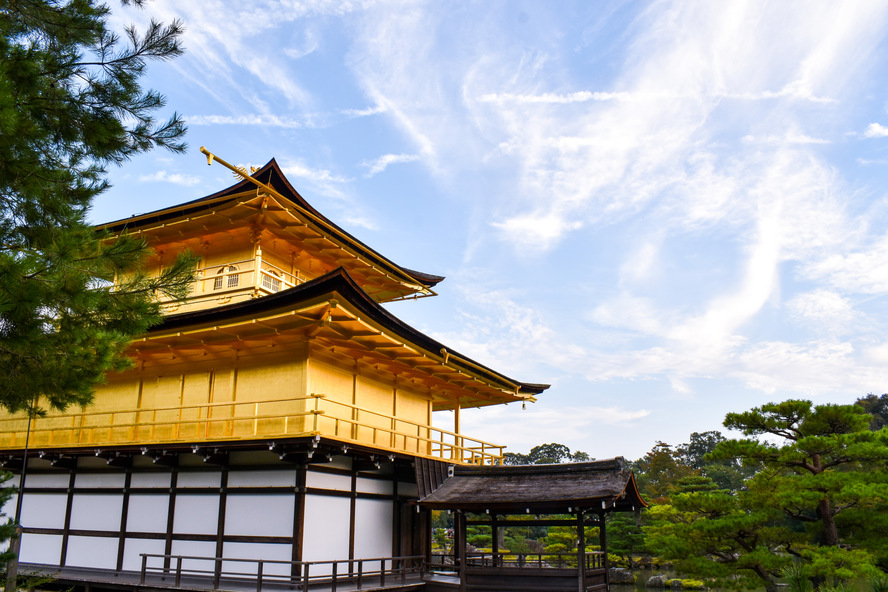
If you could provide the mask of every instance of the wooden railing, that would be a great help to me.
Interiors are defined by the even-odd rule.
[[[336,592],[339,586],[360,590],[365,588],[380,589],[388,584],[404,583],[409,579],[419,582],[423,566],[423,556],[412,556],[309,562],[154,554],[141,554],[140,586],[177,588],[218,589],[225,584],[254,584],[256,592],[261,592],[264,586],[282,587],[307,592],[310,587],[324,584],[326,589]]]
[[[322,394],[313,394],[307,397],[237,402],[223,402],[152,408],[139,408],[47,415],[31,420],[30,447],[95,447],[119,445],[150,445],[181,442],[193,443],[318,435],[340,441],[373,446],[380,449],[466,464],[502,464],[504,447],[424,424],[333,400]],[[27,424],[23,418],[0,418],[0,450],[24,448]]]
[[[258,256],[256,258],[230,262],[199,268],[197,272],[199,289],[195,290],[191,296],[203,296],[214,293],[223,293],[227,291],[246,288],[251,289],[255,288],[271,293],[290,288],[305,282],[305,280],[272,264]]]
[[[466,552],[466,567],[471,568],[502,568],[504,567],[533,570],[576,569],[579,553],[516,553],[506,551],[496,553]],[[459,571],[458,559],[455,555],[443,554],[433,554],[428,565],[429,571]],[[585,552],[585,571],[601,570],[605,569],[605,554],[599,551]]]

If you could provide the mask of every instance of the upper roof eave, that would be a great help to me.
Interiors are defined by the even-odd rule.
[[[398,265],[369,247],[331,221],[318,211],[298,193],[286,178],[276,161],[273,157],[268,163],[251,175],[255,179],[273,188],[285,198],[300,208],[308,212],[334,231],[338,238],[380,265],[393,271],[415,279],[417,283],[430,289],[442,281],[445,277],[412,270]],[[188,202],[119,220],[97,225],[95,228],[113,233],[136,230],[142,227],[198,213],[221,204],[233,203],[238,195],[255,190],[257,186],[247,179],[242,179],[233,185],[209,195]],[[308,222],[314,222],[310,217]]]
[[[436,355],[446,349],[451,367],[460,367],[468,372],[478,374],[497,384],[519,386],[515,395],[532,397],[547,389],[550,385],[519,382],[449,349],[399,319],[370,297],[344,269],[338,268],[329,273],[294,287],[269,295],[228,305],[167,316],[161,323],[148,331],[148,335],[162,333],[191,326],[212,325],[239,318],[252,319],[264,314],[270,315],[278,311],[296,308],[304,302],[334,293],[353,306],[365,317],[372,320],[385,330]]]

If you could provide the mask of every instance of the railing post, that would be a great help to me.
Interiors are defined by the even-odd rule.
[[[386,571],[385,560],[384,558],[380,560],[380,586],[383,587],[385,586],[385,579]]]
[[[332,588],[331,592],[336,592],[337,588],[338,580],[338,562],[333,561],[332,566],[332,579],[331,588]]]
[[[363,560],[358,560],[357,584],[357,589],[360,590],[362,589],[363,569]]]
[[[214,563],[214,576],[213,585],[214,589],[218,589],[220,586],[221,575],[222,569],[222,563],[221,558],[217,557]]]
[[[181,555],[177,557],[177,562],[175,580],[175,586],[180,587],[181,580],[182,564],[183,559]]]
[[[140,585],[144,585],[146,580],[147,562],[148,557],[146,553],[141,554],[142,559],[141,566],[140,581]]]
[[[309,588],[310,567],[310,563],[304,563],[304,574],[302,584],[302,588],[303,592],[308,592]]]
[[[257,589],[256,587],[257,592],[261,592],[262,588],[263,571],[264,567],[263,560],[258,560],[257,575]]]

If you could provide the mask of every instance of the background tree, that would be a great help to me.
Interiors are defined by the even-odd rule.
[[[644,457],[633,463],[632,467],[636,474],[636,481],[640,492],[645,496],[653,501],[664,500],[668,495],[677,490],[679,482],[684,478],[700,474],[700,470],[685,464],[683,453],[666,443],[658,441],[652,449]]]
[[[157,146],[182,153],[185,128],[178,114],[157,124],[153,114],[165,104],[162,96],[153,90],[143,90],[139,83],[148,59],[167,60],[180,54],[181,23],[175,21],[166,26],[153,21],[142,34],[129,27],[123,42],[107,27],[108,8],[90,0],[24,0],[0,3],[0,373],[4,378],[0,404],[12,412],[32,407],[39,395],[41,403],[57,409],[90,403],[94,386],[106,372],[127,366],[123,351],[130,339],[160,320],[157,296],[184,297],[193,280],[193,260],[183,255],[159,276],[149,277],[140,267],[149,253],[143,241],[127,236],[112,238],[91,228],[86,218],[93,199],[108,188],[105,169]]]
[[[858,399],[855,404],[861,407],[872,416],[870,423],[870,430],[877,431],[888,426],[888,394],[883,394],[879,397],[871,393],[866,396]]]
[[[807,573],[817,588],[829,579],[845,579],[876,573],[878,565],[885,565],[884,544],[872,545],[884,537],[884,521],[881,517],[888,511],[888,474],[884,465],[888,459],[888,430],[870,431],[871,416],[859,405],[812,405],[810,401],[791,400],[780,403],[770,403],[743,413],[728,413],[724,423],[726,427],[738,430],[750,438],[726,441],[719,444],[713,456],[717,458],[736,459],[761,466],[762,470],[749,480],[748,489],[756,494],[755,502],[759,507],[779,509],[796,531],[806,534],[803,540],[784,544],[784,551],[804,560]],[[779,437],[777,442],[762,441],[759,436]],[[868,523],[864,516],[873,516]]]
[[[781,519],[780,511],[760,504],[755,495],[745,492],[736,493],[720,489],[713,480],[703,477],[691,477],[683,481],[684,487],[674,492],[667,503],[653,505],[647,513],[648,524],[645,528],[647,543],[655,552],[675,562],[676,570],[705,578],[719,587],[732,588],[747,588],[764,587],[769,592],[777,591],[777,580],[783,567],[791,562],[791,558],[781,551],[799,535],[780,525]]]
[[[593,460],[587,453],[580,451],[572,453],[568,446],[556,443],[548,443],[533,447],[528,454],[514,453],[505,453],[504,458],[504,464],[511,465],[546,464],[556,464],[564,462],[584,462]]]

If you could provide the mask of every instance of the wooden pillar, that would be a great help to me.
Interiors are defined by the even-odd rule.
[[[603,554],[603,562],[602,562],[605,572],[605,582],[609,587],[609,573],[608,554],[606,530],[605,519],[605,514],[603,511],[598,514],[600,538],[600,547]]]
[[[467,533],[466,516],[463,510],[457,510],[455,524],[458,525],[456,536],[456,543],[457,547],[456,554],[456,559],[459,565],[459,577],[460,581],[459,588],[459,592],[466,592],[467,588],[467,575],[466,570],[467,566],[466,555],[466,541]]]
[[[491,545],[492,549],[492,566],[497,567],[497,561],[496,557],[499,551],[499,535],[500,525],[497,519],[496,513],[494,512],[491,517],[492,518],[491,527],[492,541]]]
[[[453,430],[456,435],[455,438],[455,447],[452,452],[451,457],[453,459],[462,459],[462,451],[461,449],[463,444],[461,435],[460,420],[460,404],[458,398],[455,403],[454,412],[454,428]]]
[[[578,564],[577,568],[578,580],[578,592],[585,592],[586,588],[586,546],[583,511],[578,509],[577,514],[577,523],[578,543],[577,556]]]

